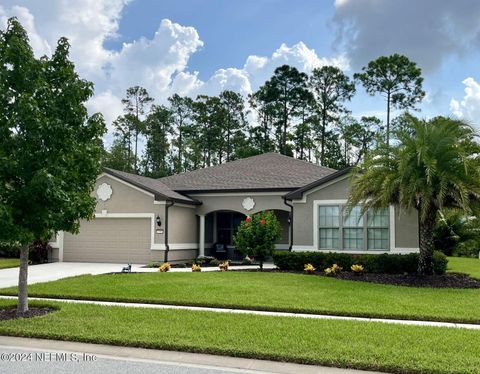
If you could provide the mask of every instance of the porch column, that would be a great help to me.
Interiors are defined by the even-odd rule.
[[[199,235],[199,256],[204,256],[205,254],[205,215],[199,215],[200,220]]]

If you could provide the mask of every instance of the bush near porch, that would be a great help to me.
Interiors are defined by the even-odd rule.
[[[359,264],[363,266],[365,272],[370,273],[401,274],[407,273],[412,274],[417,272],[419,256],[417,253],[405,254],[352,254],[328,252],[297,252],[275,251],[273,255],[274,264],[281,270],[303,271],[305,264],[311,264],[317,269],[322,270],[336,264],[346,270],[350,269],[352,265]],[[448,259],[442,252],[434,252],[434,271],[436,275],[445,274],[447,269]]]

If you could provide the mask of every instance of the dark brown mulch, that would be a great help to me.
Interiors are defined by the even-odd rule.
[[[369,273],[358,275],[351,272],[343,272],[335,276],[335,278],[356,281],[361,281],[375,283],[387,284],[412,287],[446,288],[455,288],[459,289],[472,288],[480,288],[480,280],[472,278],[464,274],[451,273],[443,275],[429,275],[429,276],[413,274],[377,274]]]
[[[412,287],[445,288],[467,289],[468,288],[480,288],[480,279],[472,278],[465,274],[457,273],[448,273],[444,275],[433,275],[427,276],[415,274],[380,274],[372,273],[356,274],[352,272],[342,272],[336,275],[328,277],[338,279],[356,281]],[[297,271],[288,271],[276,269],[264,269],[263,272],[277,272],[303,274],[307,276],[305,273]],[[236,270],[232,271],[247,272],[258,272],[258,269]],[[327,277],[323,272],[315,272],[314,275]]]
[[[17,316],[16,313],[17,312],[16,308],[6,309],[0,309],[0,321],[5,320],[10,320],[18,318],[29,318],[45,315],[55,311],[55,309],[47,307],[32,307],[34,308],[29,308],[29,309],[25,314],[20,317]]]

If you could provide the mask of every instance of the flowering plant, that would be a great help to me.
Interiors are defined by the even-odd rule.
[[[201,272],[201,266],[196,264],[192,264],[192,272]]]
[[[168,272],[171,268],[171,264],[167,262],[165,263],[164,263],[159,267],[158,271],[161,272]]]
[[[324,269],[325,274],[328,275],[335,275],[341,272],[342,268],[336,264],[333,264],[331,267]]]
[[[316,269],[312,264],[309,263],[304,265],[304,272],[307,274],[312,274],[314,273]]]
[[[255,257],[260,263],[260,269],[263,270],[263,263],[266,257],[271,256],[275,247],[275,243],[281,236],[281,226],[277,218],[273,212],[269,211],[265,211],[252,215],[241,222],[238,230],[234,237],[234,242],[237,249],[245,255],[251,257]]]
[[[354,273],[359,274],[363,273],[364,269],[364,267],[362,265],[358,264],[353,264],[351,267],[351,269]]]
[[[229,262],[227,261],[223,261],[225,262],[220,263],[219,267],[220,271],[227,271],[229,267]]]

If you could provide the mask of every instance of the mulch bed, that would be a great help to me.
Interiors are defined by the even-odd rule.
[[[47,307],[41,307],[35,308],[37,307],[31,307],[22,317],[18,317],[16,314],[16,308],[4,309],[0,309],[0,321],[6,320],[10,320],[20,318],[30,318],[45,315],[55,311],[55,309]]]
[[[358,275],[351,272],[343,272],[335,276],[335,278],[356,281],[361,281],[375,283],[387,284],[412,287],[446,288],[455,288],[459,289],[472,288],[480,288],[480,280],[472,278],[464,274],[451,273],[443,275],[429,275],[429,276],[413,274],[376,274],[370,273]]]
[[[342,272],[336,275],[328,277],[337,279],[384,284],[412,287],[445,288],[467,289],[468,288],[480,288],[480,279],[472,278],[465,274],[457,273],[448,273],[444,275],[433,275],[403,274],[380,274],[372,273],[356,274],[352,272]],[[284,271],[276,269],[264,269],[263,272],[277,272],[303,274],[308,275],[302,272],[294,271]],[[258,269],[236,270],[232,271],[249,272],[258,272]],[[316,272],[312,275],[327,277],[323,272]]]

